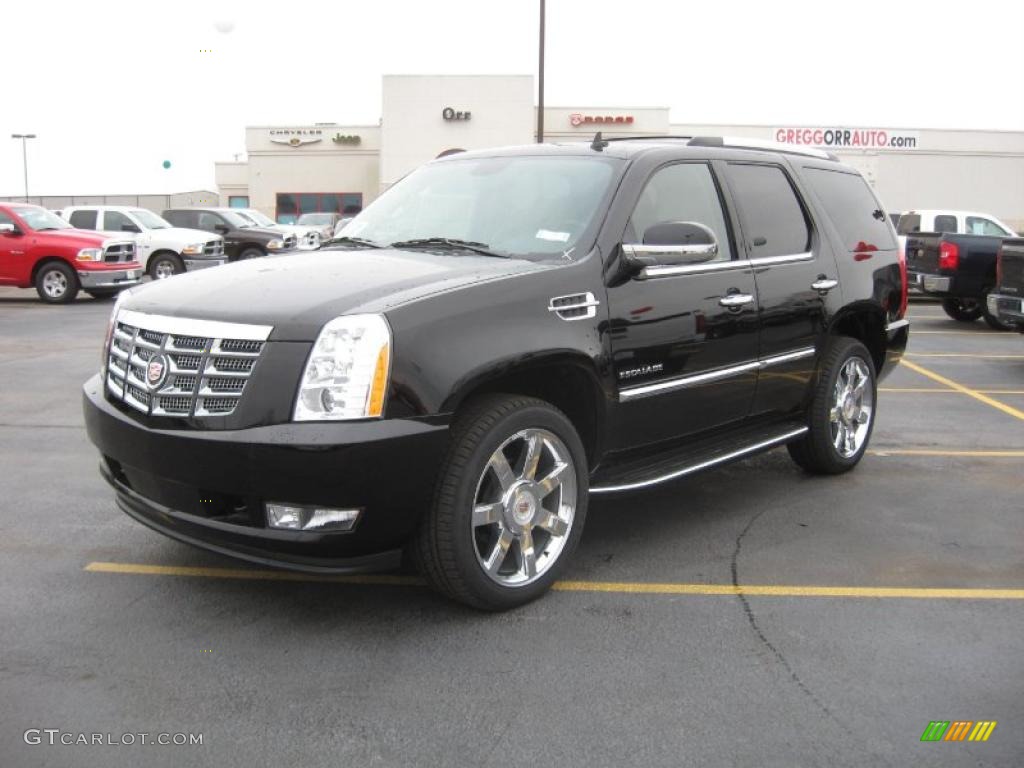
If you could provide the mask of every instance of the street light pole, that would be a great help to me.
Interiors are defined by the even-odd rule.
[[[539,69],[538,92],[537,129],[537,143],[544,143],[544,101],[545,69],[545,0],[540,0],[539,48]]]
[[[28,182],[27,159],[27,140],[36,138],[36,134],[12,134],[11,139],[19,139],[22,141],[23,151],[24,186],[24,192],[25,202],[29,203],[28,194]]]

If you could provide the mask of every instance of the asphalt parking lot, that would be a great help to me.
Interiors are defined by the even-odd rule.
[[[335,583],[261,570],[169,541],[118,512],[82,426],[79,387],[98,367],[109,303],[82,299],[67,307],[44,307],[31,292],[0,289],[0,685],[0,766],[509,765],[666,766],[942,765],[1020,766],[1024,756],[1024,337],[948,321],[935,304],[913,303],[911,343],[906,363],[884,382],[871,452],[853,474],[826,479],[803,476],[782,449],[643,494],[594,500],[581,546],[564,583],[541,601],[503,615],[483,615],[445,601],[403,574]],[[26,745],[28,728],[75,734],[202,733],[202,745]],[[923,730],[934,720],[998,721],[988,742],[920,742]]]

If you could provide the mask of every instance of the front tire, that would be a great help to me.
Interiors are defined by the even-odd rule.
[[[959,322],[968,323],[972,323],[982,316],[982,303],[975,299],[963,297],[951,297],[942,300],[942,308],[949,317]]]
[[[589,488],[586,454],[575,428],[565,415],[545,401],[523,396],[489,395],[469,404],[457,417],[453,427],[451,447],[443,465],[432,509],[423,517],[413,545],[413,555],[431,586],[453,599],[482,610],[506,610],[532,601],[549,589],[576,548],[584,526]]]
[[[873,429],[877,394],[874,365],[868,350],[857,340],[846,337],[835,337],[823,355],[809,412],[809,431],[802,439],[787,445],[793,460],[806,471],[815,474],[839,474],[850,470],[859,463],[867,447]]]
[[[80,285],[77,275],[73,269],[62,261],[51,261],[42,266],[36,276],[35,285],[37,293],[42,301],[49,304],[66,304],[74,301],[80,289]]]
[[[175,254],[167,253],[159,253],[151,257],[148,269],[150,276],[153,280],[159,280],[166,279],[185,272],[185,267],[181,258]]]
[[[237,260],[246,260],[261,257],[265,255],[264,252],[257,248],[247,248],[240,253]]]

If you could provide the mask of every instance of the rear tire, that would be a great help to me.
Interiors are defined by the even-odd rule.
[[[49,304],[66,304],[74,301],[80,289],[80,283],[77,275],[71,267],[62,261],[51,261],[44,264],[39,270],[36,276],[35,283],[37,293],[42,301]]]
[[[562,571],[577,545],[585,522],[589,487],[586,455],[575,428],[565,415],[545,401],[523,396],[489,394],[469,404],[455,419],[450,448],[441,470],[433,506],[422,519],[410,552],[430,584],[448,597],[478,609],[495,611],[509,609],[530,602],[546,592]]]
[[[169,253],[159,253],[152,256],[148,265],[148,271],[152,280],[159,280],[166,279],[186,271],[184,264],[181,258],[175,254]]]
[[[982,302],[971,298],[950,298],[943,299],[942,308],[949,317],[959,322],[970,323],[975,321],[982,316]]]
[[[857,340],[847,337],[834,337],[823,355],[808,416],[809,431],[802,439],[787,445],[791,458],[805,471],[815,474],[839,474],[850,470],[860,461],[870,440],[875,418],[877,396],[874,365],[867,349]]]

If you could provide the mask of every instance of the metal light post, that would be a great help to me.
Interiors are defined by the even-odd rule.
[[[545,0],[540,0],[539,50],[539,66],[537,128],[537,143],[544,143],[544,99],[545,55]]]
[[[23,149],[24,186],[24,192],[25,202],[29,203],[28,194],[28,182],[27,159],[27,140],[36,138],[36,134],[12,134],[11,139],[19,139],[22,141]]]

